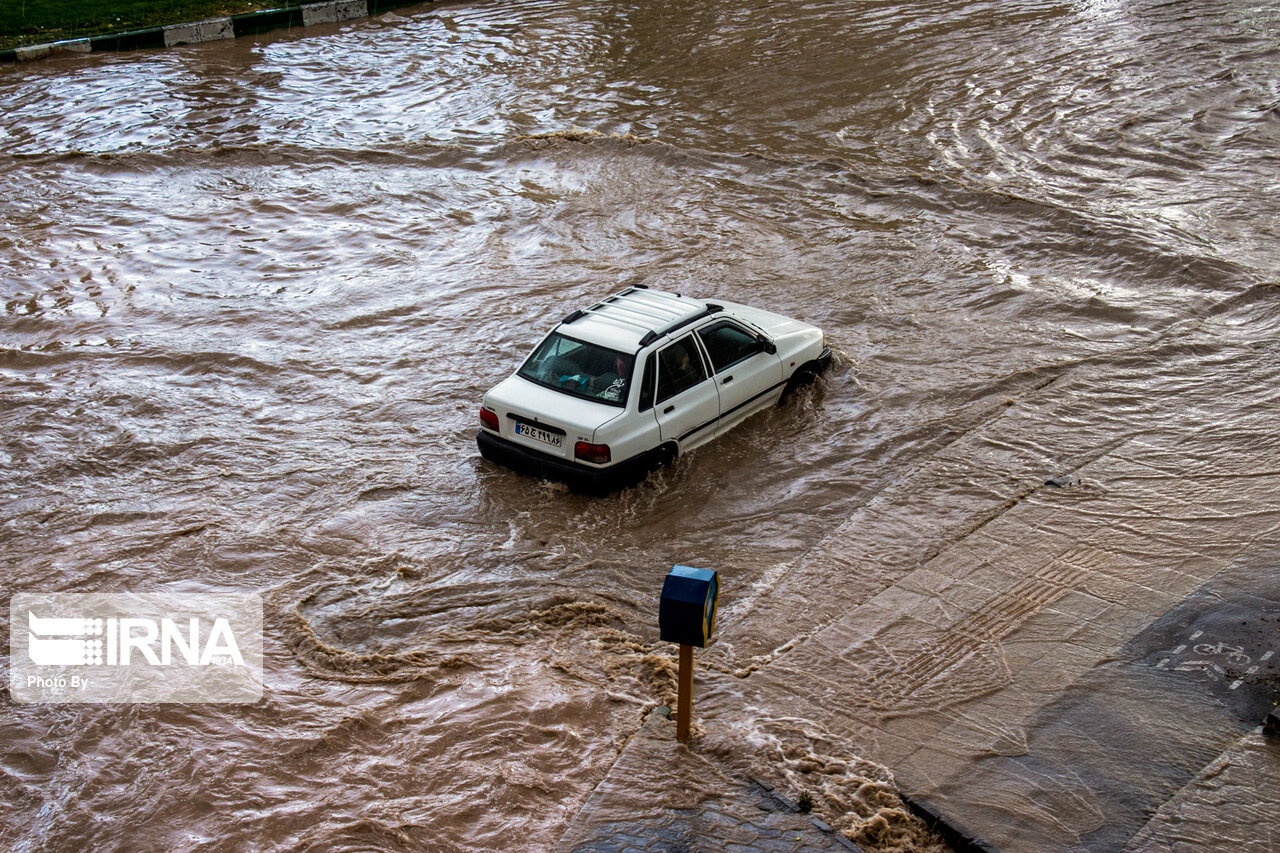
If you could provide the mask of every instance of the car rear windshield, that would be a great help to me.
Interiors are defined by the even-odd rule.
[[[538,384],[582,398],[617,406],[625,406],[635,356],[573,339],[556,332],[546,338],[519,370],[519,375]]]

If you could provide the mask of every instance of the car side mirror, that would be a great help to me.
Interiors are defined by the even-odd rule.
[[[777,348],[774,342],[762,336],[758,340],[762,351],[773,356],[777,353]]]

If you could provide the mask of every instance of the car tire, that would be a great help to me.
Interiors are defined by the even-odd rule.
[[[797,369],[788,381],[779,399],[779,405],[785,404],[797,391],[813,383],[821,372],[821,366],[816,362],[808,362]]]
[[[669,467],[674,463],[678,456],[678,450],[673,444],[665,444],[654,450],[652,460],[649,468],[650,472]]]

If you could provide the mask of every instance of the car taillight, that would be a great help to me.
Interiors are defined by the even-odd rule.
[[[487,408],[482,407],[480,410],[480,420],[483,426],[495,432],[499,432],[499,418],[495,412]]]
[[[595,464],[605,464],[611,462],[611,454],[609,446],[605,444],[594,444],[580,441],[575,444],[575,457],[580,460]]]

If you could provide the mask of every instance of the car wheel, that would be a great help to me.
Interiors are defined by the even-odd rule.
[[[798,390],[812,384],[820,373],[820,367],[814,361],[803,365],[795,371],[787,383],[779,399],[779,405],[786,403]]]
[[[673,444],[665,444],[652,451],[649,460],[647,467],[647,472],[652,473],[662,469],[667,468],[673,465],[678,455],[678,450]]]

